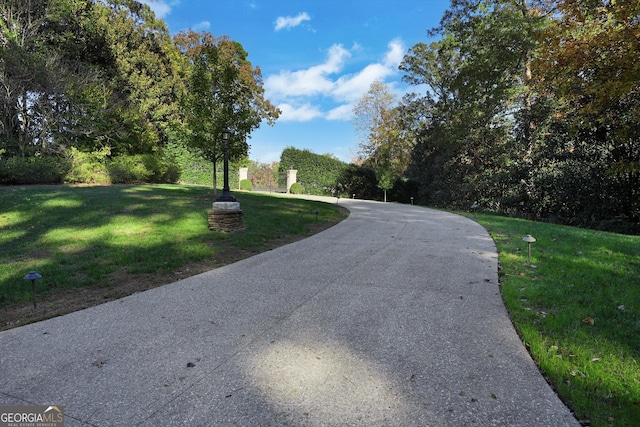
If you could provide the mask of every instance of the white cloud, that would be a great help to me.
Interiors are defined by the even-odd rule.
[[[281,121],[307,121],[319,118],[330,120],[351,120],[353,106],[369,89],[372,82],[376,80],[383,82],[398,72],[397,68],[403,58],[405,49],[400,39],[391,41],[385,54],[376,62],[370,63],[359,70],[348,74],[342,74],[348,59],[352,56],[352,52],[345,49],[341,44],[335,44],[329,49],[325,62],[308,68],[295,71],[284,70],[279,73],[267,76],[264,86],[267,98],[280,103],[279,107],[282,111]],[[352,51],[362,50],[361,46],[354,44]],[[395,84],[391,84],[391,89],[394,90]]]
[[[378,63],[367,65],[367,66],[357,73],[340,77],[337,82],[332,95],[339,100],[355,102],[361,98],[369,89],[371,84],[375,80],[383,81],[395,71]]]
[[[281,99],[282,97],[297,96],[311,96],[322,94],[330,93],[336,84],[327,76],[337,73],[342,70],[346,58],[350,56],[350,53],[340,45],[333,45],[329,51],[327,59],[323,64],[313,66],[307,69],[292,72],[286,70],[282,71],[277,75],[271,75],[266,78],[264,86],[269,98]]]
[[[193,26],[192,30],[198,32],[201,31],[206,30],[210,28],[211,24],[209,21],[203,21]]]
[[[348,121],[352,119],[353,113],[353,104],[345,104],[338,107],[331,109],[325,116],[327,120],[340,121]]]
[[[162,19],[169,15],[173,6],[179,3],[178,1],[156,0],[140,0],[140,2],[148,5],[155,14],[157,18]]]
[[[312,104],[307,103],[299,107],[295,107],[290,104],[284,103],[277,106],[282,111],[279,120],[284,122],[289,121],[303,122],[312,120],[316,118],[322,117],[322,112],[318,108],[311,105]]]
[[[403,60],[406,50],[401,40],[397,39],[393,39],[388,45],[389,50],[385,56],[384,65],[390,68],[397,69]]]
[[[303,12],[294,17],[286,16],[288,17],[278,17],[275,23],[275,31],[278,31],[282,29],[289,29],[297,26],[301,24],[302,22],[311,20],[310,16],[305,12]]]

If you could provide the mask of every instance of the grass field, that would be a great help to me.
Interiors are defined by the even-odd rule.
[[[539,366],[562,398],[574,411],[583,425],[600,426],[640,426],[640,236],[630,236],[495,216],[474,214],[469,216],[489,230],[499,250],[500,268],[499,274],[503,297],[517,330]],[[538,239],[532,246],[532,260],[528,263],[527,244],[521,240],[528,233]]]
[[[234,193],[241,204],[246,231],[228,234],[208,230],[207,213],[214,199],[211,188],[193,186],[165,185],[84,187],[54,186],[2,187],[0,193],[0,328],[4,329],[82,308],[193,275],[226,264],[303,237],[334,224],[345,217],[345,212],[335,205],[252,193]],[[43,276],[36,283],[37,310],[32,309],[31,283],[22,279],[31,269]],[[320,212],[316,223],[315,209]]]

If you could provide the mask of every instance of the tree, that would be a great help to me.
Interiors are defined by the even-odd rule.
[[[153,152],[166,142],[169,122],[175,119],[175,104],[178,81],[175,64],[177,55],[165,24],[155,18],[149,7],[133,0],[80,1],[76,0],[32,0],[28,1],[6,0],[0,8],[0,69],[3,143],[8,154],[22,156],[30,155],[63,154],[72,146],[85,151],[100,151],[105,148],[116,154]]]
[[[391,93],[386,85],[376,80],[370,86],[369,90],[359,101],[353,109],[354,115],[353,123],[361,139],[359,156],[363,164],[372,167],[378,177],[378,185],[384,192],[384,200],[386,201],[387,190],[392,189],[394,180],[402,175],[405,171],[409,162],[412,144],[400,121],[401,117],[396,107],[397,99],[395,95]]]
[[[214,164],[214,171],[223,154],[221,147],[223,129],[230,129],[229,152],[230,159],[236,159],[247,155],[249,147],[247,141],[249,134],[260,125],[263,119],[271,126],[279,116],[280,111],[264,98],[260,68],[253,68],[247,58],[247,54],[240,43],[232,41],[227,37],[215,37],[208,32],[198,33],[190,31],[177,34],[174,40],[186,59],[185,74],[187,89],[182,98],[183,111],[185,118],[188,146]],[[213,178],[214,192],[218,185],[215,172]]]
[[[428,86],[425,94],[409,94],[404,98],[401,117],[417,140],[412,159],[410,175],[422,184],[420,199],[424,201],[459,207],[465,207],[477,202],[489,207],[497,208],[510,196],[512,160],[517,152],[513,136],[514,114],[524,105],[523,96],[528,76],[528,60],[534,45],[531,37],[538,21],[530,14],[525,0],[453,0],[439,27],[430,31],[430,35],[442,37],[429,45],[420,43],[413,47],[399,68],[408,73],[404,81]]]
[[[564,157],[562,166],[579,173],[584,178],[576,180],[573,206],[583,211],[582,216],[624,216],[637,224],[640,219],[640,85],[640,19],[640,3],[632,0],[605,1],[595,0],[580,2],[570,0],[546,1],[544,12],[554,17],[540,37],[541,44],[533,65],[534,83],[540,94],[538,103],[553,106],[550,115],[555,123],[562,122],[565,128],[564,142],[558,154]]]

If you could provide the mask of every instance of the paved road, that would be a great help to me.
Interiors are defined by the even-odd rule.
[[[468,426],[575,426],[579,424],[542,378],[513,329],[498,292],[496,250],[487,232],[473,221],[451,214],[418,207],[351,200],[339,201],[352,212],[347,220],[318,235],[207,273],[72,314],[0,333],[0,404],[64,405],[66,426]]]

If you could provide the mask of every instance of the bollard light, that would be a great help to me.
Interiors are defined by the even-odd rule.
[[[317,223],[318,221],[319,209],[315,209],[314,211],[315,215],[315,222]]]
[[[531,244],[534,242],[536,242],[536,239],[532,236],[529,234],[527,234],[522,240],[528,244],[528,262],[530,265],[531,261]]]
[[[32,285],[32,297],[34,309],[36,308],[35,287],[35,280],[42,278],[40,274],[35,271],[31,271],[26,275],[25,275],[23,279],[26,280],[30,280]]]
[[[414,203],[414,197],[410,197],[411,205],[415,204]]]

